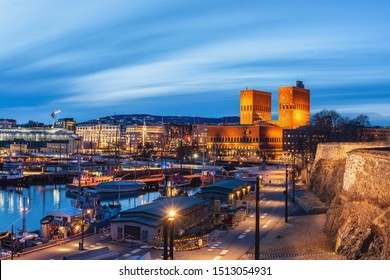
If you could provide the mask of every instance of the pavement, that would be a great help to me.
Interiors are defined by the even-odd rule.
[[[262,238],[260,242],[260,259],[279,260],[344,260],[345,257],[335,252],[334,244],[329,236],[325,233],[326,215],[327,207],[313,192],[302,185],[295,186],[295,203],[290,203],[295,207],[300,207],[303,211],[289,211],[290,215],[287,224],[283,218],[275,228],[275,229]],[[239,259],[244,260],[254,259],[254,247]],[[291,185],[289,188],[289,196],[291,200],[293,198]]]
[[[278,230],[273,231],[260,240],[260,259],[279,260],[340,260],[345,259],[343,256],[334,252],[334,246],[329,238],[324,231],[324,225],[326,221],[326,214],[314,214],[316,215],[300,216],[290,216],[288,222],[285,226],[278,227]],[[254,248],[253,248],[240,258],[243,260],[254,259]],[[279,223],[285,223],[283,220]]]
[[[304,210],[309,214],[324,214],[326,213],[328,209],[326,205],[311,191],[306,188],[305,186],[298,184],[295,187],[295,194],[293,198],[292,187],[290,183],[289,190],[289,195],[291,199],[294,199],[295,203],[296,203]]]
[[[132,243],[124,244],[115,243],[110,241],[106,239],[102,239],[102,234],[96,233],[98,234],[89,234],[84,237],[84,243],[83,250],[80,250],[79,245],[81,238],[71,239],[67,240],[63,240],[59,242],[52,242],[48,243],[25,249],[22,253],[14,254],[14,260],[62,260],[66,256],[72,255],[84,252],[102,248],[107,247],[110,251],[118,253],[118,256],[122,256],[129,253],[129,252],[139,248],[139,244]],[[3,259],[10,259],[10,257],[6,257],[8,258]]]

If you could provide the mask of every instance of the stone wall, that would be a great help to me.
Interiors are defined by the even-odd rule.
[[[347,154],[346,164],[344,176],[343,193],[355,200],[363,201],[367,201],[380,207],[390,207],[390,151],[370,150],[354,150]]]
[[[318,144],[315,159],[314,166],[317,161],[322,159],[325,160],[333,160],[346,159],[347,153],[353,150],[358,149],[375,148],[386,147],[390,146],[390,142],[347,142],[343,143],[322,143]]]
[[[320,198],[325,204],[330,205],[336,194],[341,192],[344,187],[345,174],[345,168],[355,169],[355,165],[346,165],[347,156],[349,152],[356,149],[369,148],[377,148],[390,146],[390,144],[385,142],[363,142],[351,143],[347,143],[319,143],[317,150],[315,160],[310,170],[310,177],[309,186]],[[350,175],[350,170],[346,173]],[[347,180],[351,178],[348,176]]]
[[[390,148],[374,149],[372,147],[382,147],[390,145],[385,143],[333,143],[331,144],[320,144],[311,173],[311,187],[329,206],[327,224],[327,230],[333,238],[336,250],[351,259],[390,259]]]
[[[331,160],[320,159],[316,163],[312,169],[311,174],[310,180],[310,184],[311,188],[315,194],[319,197],[322,202],[329,206],[335,197],[337,193],[341,191],[343,187],[343,182],[345,170],[345,164],[346,160],[344,159]]]

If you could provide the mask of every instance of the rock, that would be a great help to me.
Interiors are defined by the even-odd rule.
[[[390,259],[390,152],[390,148],[362,149],[366,143],[349,144],[345,143],[331,143],[329,144],[321,144],[320,153],[316,158],[310,178],[311,188],[329,207],[327,214],[326,231],[334,238],[335,250],[350,259]],[[375,144],[366,144],[372,148]],[[351,147],[360,148],[352,151]]]

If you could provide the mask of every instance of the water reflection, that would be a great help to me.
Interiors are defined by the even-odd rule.
[[[61,199],[60,201],[60,190],[58,188],[54,188],[56,189],[53,189],[53,198],[54,204],[57,208],[61,208],[60,203]]]
[[[49,212],[56,209],[71,206],[71,202],[73,198],[66,196],[66,185],[38,185],[25,188],[10,187],[0,188],[0,231],[10,230],[11,225],[14,224],[15,230],[22,229],[23,225],[22,221],[23,211],[23,198],[25,198],[25,207],[29,210],[26,215],[26,224],[27,230],[32,231],[40,229],[40,220]],[[160,192],[139,192],[135,193],[130,193],[118,195],[106,195],[100,198],[103,205],[118,201],[119,198],[123,210],[132,208],[152,202],[160,197]],[[191,196],[200,190],[200,188],[185,190]]]
[[[0,192],[0,215],[4,213],[5,213],[5,194],[2,192]]]
[[[55,209],[71,206],[71,202],[72,198],[66,196],[66,185],[38,185],[27,188],[20,189],[13,187],[0,188],[0,231],[9,230],[11,225],[14,224],[15,230],[22,229],[23,225],[22,221],[23,211],[23,197],[26,197],[25,207],[30,210],[26,215],[26,229],[31,231],[40,229],[40,220],[49,212]],[[156,192],[146,193],[141,193],[121,194],[120,201],[123,210],[124,210],[149,203],[160,197],[160,193]],[[118,195],[113,195],[111,196],[105,196],[101,198],[102,204],[107,204],[118,201]]]
[[[8,208],[11,213],[13,213],[15,210],[15,204],[14,202],[15,192],[9,192],[8,195]],[[6,208],[7,210],[7,207]]]

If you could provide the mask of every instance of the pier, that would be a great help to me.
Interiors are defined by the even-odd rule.
[[[53,183],[64,183],[71,182],[74,177],[78,176],[78,172],[72,172],[66,171],[64,172],[25,172],[25,184],[28,185],[41,182],[52,184]]]

